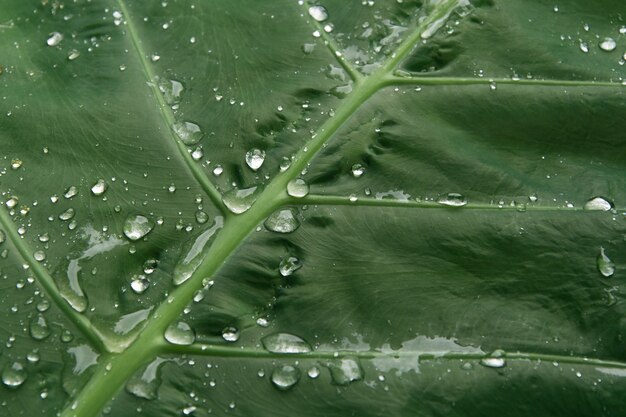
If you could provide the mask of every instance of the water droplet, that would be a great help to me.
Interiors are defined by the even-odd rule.
[[[300,378],[301,373],[299,369],[293,366],[289,365],[285,365],[277,368],[273,370],[271,377],[271,381],[275,387],[281,390],[287,390],[291,388],[296,385]]]
[[[298,258],[291,256],[282,259],[279,265],[279,271],[282,276],[289,276],[302,267],[302,264]]]
[[[212,171],[214,176],[218,177],[222,174],[224,170],[222,166],[221,165],[217,165]]]
[[[173,323],[169,325],[164,334],[165,339],[169,342],[173,344],[180,345],[191,345],[195,340],[195,334],[192,328],[186,322],[180,321],[179,322]]]
[[[1,376],[3,384],[10,388],[16,388],[23,384],[27,377],[27,373],[23,365],[19,362],[15,362],[9,366],[8,363],[4,369]]]
[[[207,222],[209,218],[208,214],[206,212],[199,210],[195,213],[196,220],[199,224],[203,224]]]
[[[535,194],[530,194],[528,198],[529,198],[529,201],[533,203],[538,201],[538,196]]]
[[[204,135],[201,129],[197,124],[186,121],[174,123],[172,127],[173,130],[184,144],[189,146],[197,144]]]
[[[6,235],[4,231],[0,230],[0,244],[4,243],[6,239]]]
[[[132,290],[137,294],[141,294],[146,291],[149,286],[149,280],[143,275],[137,275],[139,276],[135,276],[130,285]]]
[[[127,218],[124,225],[123,230],[125,236],[132,241],[136,241],[144,237],[153,229],[154,225],[152,221],[145,217],[141,215],[132,215]]]
[[[344,358],[332,361],[326,364],[330,371],[333,384],[344,386],[351,384],[353,382],[358,381],[363,379],[363,371],[357,358]]]
[[[69,208],[63,212],[59,215],[59,219],[65,221],[69,220],[73,218],[75,214],[75,210],[73,208]]]
[[[365,172],[365,167],[361,164],[354,164],[351,169],[351,172],[354,178],[358,178],[362,176]]]
[[[594,197],[585,203],[583,207],[584,210],[607,211],[611,210],[613,208],[613,204],[605,199],[601,197]]]
[[[440,198],[436,201],[440,204],[448,206],[459,207],[467,205],[467,201],[463,195],[456,193],[449,193],[444,196],[438,197]]]
[[[168,360],[161,358],[157,358],[148,365],[142,373],[138,373],[129,379],[125,387],[126,391],[135,396],[135,397],[152,400],[157,398],[157,391],[161,383],[160,374],[160,365]]]
[[[69,186],[65,191],[63,195],[66,199],[69,199],[77,195],[78,194],[78,190],[76,186]]]
[[[223,194],[222,199],[223,202],[230,211],[235,214],[241,214],[248,210],[256,200],[257,196],[257,186],[245,189],[239,189],[235,188]]]
[[[91,191],[93,195],[98,196],[104,194],[108,187],[107,183],[102,179],[98,179],[96,183],[92,186]]]
[[[320,374],[320,370],[318,367],[314,366],[312,366],[312,367],[308,369],[307,374],[310,377],[308,378],[314,379],[318,378]]]
[[[599,42],[599,47],[603,50],[609,52],[615,50],[617,45],[616,46],[616,42],[613,38],[607,37],[606,37]]]
[[[73,49],[68,52],[67,60],[72,61],[76,59],[80,56],[80,52],[78,50],[74,49]]]
[[[45,252],[41,250],[39,250],[34,252],[33,256],[35,260],[41,262],[45,260],[46,258]]]
[[[506,353],[502,350],[498,349],[491,353],[489,357],[481,359],[480,364],[486,367],[493,368],[501,368],[506,365],[506,361],[504,357]]]
[[[225,341],[230,342],[236,342],[239,338],[239,332],[236,328],[232,327],[227,327],[222,330],[222,337]]]
[[[265,151],[255,148],[250,150],[246,153],[245,158],[246,163],[253,171],[257,171],[263,164],[265,159]]]
[[[614,274],[615,270],[615,264],[611,260],[605,253],[604,248],[600,247],[600,252],[597,257],[597,267],[602,276],[606,277],[610,277]]]
[[[305,353],[311,351],[311,346],[301,338],[295,335],[286,333],[275,333],[262,338],[263,347],[268,351],[274,353]]]
[[[48,46],[56,46],[63,40],[63,36],[61,33],[57,32],[51,32],[46,42]]]
[[[305,197],[309,192],[309,186],[302,178],[298,178],[290,181],[287,185],[287,192],[290,196],[294,197],[299,198]]]
[[[580,50],[585,53],[588,53],[589,51],[589,47],[587,43],[583,42],[582,41],[579,45]]]
[[[309,7],[308,12],[310,16],[314,19],[319,22],[322,22],[328,19],[328,14],[327,10],[324,6],[318,5],[313,6]]]
[[[31,319],[29,323],[29,332],[32,337],[36,340],[43,340],[47,338],[51,334],[51,330],[49,326],[47,321],[43,315],[39,314]]]
[[[174,80],[165,80],[159,83],[159,89],[162,93],[168,105],[174,105],[180,102],[184,89],[183,84],[178,81]]]
[[[22,160],[18,159],[13,159],[11,162],[11,167],[14,171],[15,170],[19,169],[22,165]]]
[[[280,233],[289,233],[293,232],[300,226],[300,222],[297,217],[297,212],[293,209],[283,209],[273,213],[265,220],[264,225],[269,231]]]
[[[16,197],[10,197],[5,203],[6,207],[10,209],[12,209],[17,206],[18,202],[18,198]]]
[[[191,153],[192,159],[195,161],[199,161],[204,156],[203,151],[204,150],[200,147],[196,147]]]

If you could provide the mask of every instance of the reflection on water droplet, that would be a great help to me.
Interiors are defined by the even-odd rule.
[[[351,169],[351,172],[354,178],[358,178],[362,176],[365,172],[365,167],[361,164],[354,164]]]
[[[617,45],[616,46],[616,42],[613,38],[607,37],[606,37],[599,42],[599,47],[603,50],[609,52],[615,50]]]
[[[328,14],[327,10],[324,6],[318,5],[313,6],[309,7],[308,12],[310,16],[314,19],[319,22],[326,21],[324,20],[328,19]]]
[[[15,362],[11,364],[12,365],[7,364],[4,369],[1,376],[3,384],[9,388],[16,388],[23,384],[27,377],[27,373],[23,365],[19,362]]]
[[[73,208],[69,208],[63,212],[59,215],[59,219],[65,221],[69,220],[73,218],[75,214],[75,210]]]
[[[588,44],[584,42],[580,42],[579,47],[582,52],[587,53],[589,52],[589,48]]]
[[[41,250],[37,250],[39,251],[34,252],[33,256],[35,260],[41,262],[45,260],[46,258],[45,252]]]
[[[199,224],[203,224],[207,222],[209,218],[208,214],[206,212],[199,210],[195,213],[196,220]]]
[[[174,105],[180,102],[184,88],[183,84],[178,81],[174,80],[164,80],[159,83],[159,89],[162,93],[168,105]]]
[[[363,379],[363,371],[357,358],[352,358],[348,357],[345,358],[334,360],[326,364],[330,371],[333,384],[344,386],[351,384],[353,382],[358,381]]]
[[[493,368],[501,368],[506,365],[506,361],[504,357],[505,353],[503,350],[499,349],[491,353],[489,357],[481,359],[480,364],[486,367]]]
[[[257,198],[257,186],[245,189],[239,189],[235,188],[223,194],[222,199],[223,202],[230,211],[235,214],[239,214],[243,213],[249,209]]]
[[[613,204],[607,200],[601,197],[594,197],[585,203],[583,209],[586,210],[607,211],[613,209]]]
[[[294,197],[299,198],[305,197],[309,192],[309,186],[302,178],[297,178],[290,181],[287,185],[287,192],[290,196]]]
[[[125,236],[132,241],[136,241],[144,237],[153,229],[154,225],[152,221],[145,217],[141,215],[132,215],[127,218],[124,224],[123,231]]]
[[[298,258],[291,256],[282,259],[279,265],[279,271],[282,276],[289,276],[302,267],[302,264]]]
[[[108,186],[104,180],[102,179],[98,179],[96,183],[92,186],[91,191],[93,195],[98,196],[102,195],[107,190]]]
[[[285,333],[275,333],[262,338],[263,347],[268,351],[274,353],[305,353],[311,351],[311,346],[305,341],[296,335]]]
[[[191,345],[195,340],[195,334],[192,328],[186,322],[180,321],[179,322],[173,323],[169,325],[164,334],[165,339],[169,342],[173,344],[180,345]]]
[[[204,135],[201,129],[197,124],[186,121],[178,122],[172,125],[173,130],[184,144],[189,146],[197,144],[201,140]]]
[[[239,332],[236,328],[232,327],[227,327],[222,330],[222,337],[225,341],[230,342],[236,342],[239,338]]]
[[[141,294],[146,291],[149,286],[149,282],[147,278],[143,275],[137,275],[139,276],[135,276],[130,285],[132,290],[137,294]]]
[[[600,247],[600,252],[597,257],[597,267],[602,276],[606,277],[610,277],[614,274],[615,270],[615,264],[611,260],[605,253],[604,248]]]
[[[265,159],[265,151],[255,148],[250,150],[246,153],[245,158],[246,163],[253,171],[257,171],[263,164]]]
[[[46,42],[48,46],[56,46],[63,40],[63,36],[61,33],[57,32],[52,32],[49,36],[49,37],[46,41]]]
[[[463,195],[456,193],[449,193],[444,196],[438,197],[440,198],[436,201],[440,204],[448,206],[457,207],[465,206],[467,203],[467,201]]]
[[[293,209],[282,209],[271,214],[266,220],[264,224],[267,230],[279,233],[289,233],[293,232],[300,226],[300,222],[297,217],[297,212]]]
[[[299,369],[293,366],[288,365],[284,365],[277,368],[273,370],[271,377],[271,381],[275,387],[281,390],[287,390],[291,388],[296,385],[300,378],[301,373]]]
[[[29,333],[33,339],[38,340],[43,340],[47,338],[51,334],[51,330],[49,326],[47,321],[43,315],[39,314],[31,318],[29,325]]]
[[[78,50],[74,49],[73,49],[68,52],[67,60],[72,61],[76,59],[80,56],[80,52]]]
[[[312,366],[312,367],[308,369],[307,374],[310,377],[308,378],[314,379],[318,378],[320,374],[320,371],[318,367],[314,366]]]

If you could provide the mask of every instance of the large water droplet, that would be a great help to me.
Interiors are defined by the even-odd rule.
[[[440,204],[448,206],[457,207],[465,206],[467,203],[467,201],[463,195],[456,193],[449,193],[441,197],[436,201]]]
[[[16,388],[23,384],[27,377],[27,373],[23,365],[19,362],[15,362],[10,365],[7,364],[4,369],[1,376],[4,385],[10,388]]]
[[[33,256],[36,261],[41,262],[45,260],[46,259],[46,255],[44,251],[40,250],[33,252]]]
[[[292,180],[288,182],[287,187],[287,192],[290,196],[294,197],[299,198],[305,197],[309,192],[309,186],[302,178],[298,178]]]
[[[59,215],[59,219],[65,221],[67,221],[73,218],[75,214],[75,210],[73,208],[69,208],[63,212]]]
[[[312,366],[312,367],[308,369],[307,374],[310,377],[308,378],[314,379],[318,378],[320,374],[320,369],[316,366]]]
[[[68,199],[72,198],[78,194],[78,188],[75,186],[70,186],[65,190],[64,194],[63,194],[66,199]]]
[[[152,400],[157,398],[157,391],[161,383],[160,376],[160,365],[166,361],[166,359],[161,358],[157,358],[147,366],[143,373],[139,374],[139,372],[130,378],[126,385],[126,391],[135,396],[142,399]]]
[[[604,248],[600,247],[600,252],[597,257],[597,267],[602,276],[606,277],[610,277],[614,274],[615,270],[615,264],[611,260],[605,253]]]
[[[225,341],[230,342],[236,342],[239,338],[239,330],[233,327],[227,327],[222,330],[222,337]]]
[[[358,381],[363,379],[363,371],[357,358],[348,358],[350,357],[334,360],[326,364],[330,371],[333,384],[344,386],[351,384],[353,382]]]
[[[159,83],[159,89],[162,93],[167,104],[170,105],[174,105],[180,102],[183,92],[184,88],[183,84],[178,81],[174,80],[164,80]]]
[[[481,359],[480,364],[486,367],[493,368],[501,368],[506,365],[506,361],[504,357],[506,353],[502,350],[498,349],[491,353],[489,357]]]
[[[361,164],[354,164],[351,169],[352,176],[355,178],[358,178],[362,176],[365,172],[365,167]]]
[[[104,194],[108,187],[107,183],[102,179],[98,179],[96,183],[92,186],[91,191],[94,196],[99,196],[103,194]]]
[[[173,130],[184,144],[189,146],[197,144],[204,135],[201,129],[197,124],[186,121],[174,123],[172,127]]]
[[[49,326],[47,321],[43,315],[39,314],[31,318],[29,325],[29,332],[32,337],[36,340],[43,340],[47,338],[51,334],[51,330]]]
[[[279,233],[290,233],[296,230],[300,225],[295,209],[283,209],[273,213],[268,217],[264,223],[264,225],[268,230]]]
[[[63,40],[63,36],[61,33],[57,32],[52,32],[46,41],[47,46],[56,46]]]
[[[223,202],[230,211],[235,214],[239,214],[243,213],[249,209],[257,198],[257,186],[245,189],[239,189],[235,188],[223,194],[222,199]]]
[[[290,256],[281,260],[279,267],[279,271],[281,275],[285,277],[292,275],[296,271],[302,267],[302,264],[298,258]]]
[[[169,342],[173,344],[180,345],[191,345],[195,340],[195,334],[192,328],[186,322],[180,321],[179,322],[173,323],[169,325],[164,334],[165,339]]]
[[[246,163],[253,171],[257,171],[263,164],[265,160],[265,151],[256,148],[250,150],[246,153],[245,158]]]
[[[293,387],[299,381],[301,374],[300,370],[293,366],[289,365],[285,365],[277,368],[273,370],[271,377],[271,381],[275,387],[281,390],[287,390]]]
[[[142,275],[137,275],[132,280],[130,285],[132,290],[137,294],[141,294],[147,290],[149,286],[149,281],[146,276]]]
[[[274,353],[305,353],[311,351],[311,346],[301,338],[295,335],[286,333],[275,333],[262,338],[262,344],[267,351]]]
[[[124,224],[123,231],[125,236],[132,241],[136,241],[144,237],[153,229],[154,225],[152,221],[145,217],[141,215],[130,215],[126,220]]]
[[[607,37],[606,37],[599,42],[599,47],[603,50],[609,52],[615,50],[617,45],[615,40],[613,38]]]
[[[594,197],[585,203],[583,207],[584,210],[588,210],[605,211],[611,210],[613,208],[613,204],[607,200],[601,197]]]
[[[309,7],[308,12],[310,16],[314,19],[319,22],[322,22],[328,19],[328,14],[327,10],[324,6],[318,5],[313,6]]]

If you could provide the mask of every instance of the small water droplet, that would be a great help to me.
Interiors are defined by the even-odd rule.
[[[103,194],[104,194],[108,187],[107,183],[102,179],[98,179],[96,183],[92,186],[91,191],[94,196],[99,196]]]
[[[214,176],[218,177],[222,174],[224,170],[222,166],[221,165],[217,165],[212,171]]]
[[[15,170],[19,169],[22,165],[23,164],[22,160],[18,159],[13,159],[11,162],[11,169]]]
[[[46,319],[42,314],[38,314],[31,319],[29,323],[29,333],[33,339],[38,340],[43,340],[47,338],[51,334],[51,330]]]
[[[611,210],[613,208],[613,204],[607,200],[601,197],[594,197],[586,202],[583,208],[584,210],[607,211]]]
[[[4,243],[6,239],[6,235],[4,231],[0,230],[0,244]]]
[[[164,80],[159,83],[159,89],[162,93],[167,104],[171,106],[176,104],[180,102],[184,89],[183,84],[178,81],[174,80]]]
[[[440,204],[448,206],[457,207],[465,206],[467,203],[467,201],[463,195],[456,193],[449,193],[441,197],[436,201]]]
[[[246,163],[253,171],[257,171],[263,164],[265,160],[265,151],[255,148],[250,150],[246,153],[245,158]]]
[[[589,48],[588,44],[584,42],[580,42],[579,47],[582,52],[587,53],[589,52]]]
[[[174,123],[172,127],[173,130],[184,144],[189,146],[197,144],[201,140],[204,135],[200,127],[196,124],[192,122],[186,121]]]
[[[274,386],[280,390],[287,390],[291,388],[296,385],[300,378],[301,374],[300,370],[294,366],[288,365],[283,365],[285,366],[280,366],[273,370],[271,377],[271,381]]]
[[[257,196],[257,186],[245,189],[239,189],[235,188],[223,194],[222,199],[223,202],[230,211],[235,214],[241,214],[248,210],[256,200]]]
[[[308,12],[310,16],[314,19],[319,22],[322,22],[328,19],[328,13],[327,9],[323,6],[319,5],[317,5],[309,7]]]
[[[603,50],[609,52],[615,50],[617,45],[615,40],[613,38],[607,37],[606,37],[599,42],[599,47]]]
[[[4,369],[1,376],[3,384],[9,388],[16,388],[23,384],[27,377],[27,373],[23,365],[19,362],[15,362],[9,366],[8,363]]]
[[[63,195],[66,199],[69,199],[77,195],[78,194],[78,190],[76,186],[69,186],[65,191]]]
[[[125,221],[124,225],[123,230],[125,236],[132,241],[136,241],[144,237],[153,229],[154,225],[152,221],[145,217],[141,215],[133,215],[128,217]]]
[[[290,181],[287,185],[287,192],[290,196],[294,197],[299,198],[305,197],[309,192],[309,186],[302,178],[297,178]]]
[[[362,176],[365,172],[365,167],[361,164],[353,164],[351,170],[352,175],[354,178],[358,178]]]
[[[135,276],[130,285],[132,290],[137,294],[141,294],[147,290],[149,286],[149,280],[143,275],[139,275]]]
[[[207,222],[209,218],[208,214],[206,212],[199,210],[195,213],[196,220],[199,224],[203,224]]]
[[[68,52],[67,60],[72,61],[76,59],[80,56],[80,52],[78,50],[74,49],[73,49]]]
[[[63,40],[63,36],[61,33],[57,32],[51,32],[46,42],[48,46],[56,46]]]
[[[302,264],[298,258],[290,256],[281,260],[279,267],[279,271],[282,276],[289,276],[302,267]]]
[[[277,211],[272,214],[265,220],[264,225],[267,230],[279,233],[289,233],[293,232],[300,226],[300,222],[297,217],[297,212],[293,209],[283,209]]]
[[[275,333],[262,338],[263,347],[268,351],[274,353],[305,353],[311,351],[311,346],[301,338],[295,335],[286,333]]]
[[[33,256],[35,260],[41,262],[45,260],[46,258],[45,252],[41,250],[40,250],[33,252]]]
[[[59,215],[59,219],[65,221],[69,220],[73,218],[75,214],[75,210],[73,208],[69,208],[63,212]]]
[[[344,386],[363,379],[363,371],[357,358],[350,358],[345,358],[334,360],[326,364],[330,371],[333,384],[337,385]]]
[[[227,327],[222,330],[222,337],[225,341],[230,342],[236,342],[239,338],[239,332],[236,328],[232,327]]]
[[[604,248],[600,247],[600,252],[597,257],[597,267],[602,276],[606,277],[610,277],[614,274],[615,270],[615,264],[611,260],[605,253]]]
[[[503,350],[499,349],[491,353],[489,357],[484,358],[480,360],[480,364],[486,367],[493,368],[501,368],[506,366],[505,353]]]
[[[320,374],[320,370],[318,367],[314,366],[312,366],[312,367],[308,369],[307,374],[310,377],[308,378],[314,379],[318,378]]]
[[[195,334],[192,328],[186,322],[180,321],[179,322],[173,323],[169,325],[164,334],[165,339],[169,342],[173,344],[180,345],[191,345],[195,340]]]

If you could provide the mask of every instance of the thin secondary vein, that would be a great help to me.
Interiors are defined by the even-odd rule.
[[[593,81],[583,80],[518,79],[502,78],[479,78],[457,77],[438,77],[416,76],[405,77],[397,76],[388,76],[384,82],[386,86],[417,85],[490,85],[496,86],[500,84],[505,85],[529,85],[544,86],[567,87],[626,87],[624,82]]]
[[[154,96],[157,101],[160,113],[164,120],[166,125],[166,129],[169,133],[177,147],[187,166],[204,191],[223,214],[229,214],[223,204],[221,194],[210,180],[202,169],[193,159],[188,151],[186,146],[175,134],[172,129],[172,125],[176,122],[174,116],[155,82],[156,77],[148,61],[147,55],[143,50],[139,37],[133,23],[130,19],[130,14],[124,0],[116,0],[118,5],[124,16],[130,38],[139,58],[143,70]]]

